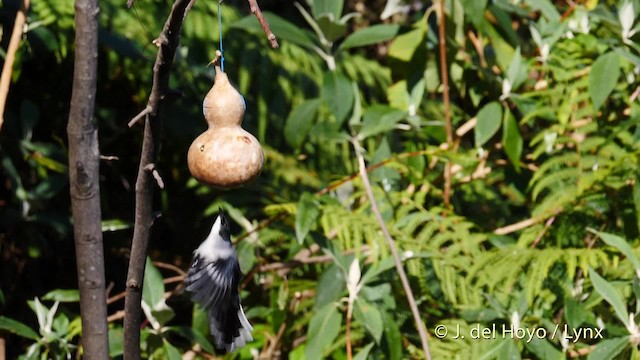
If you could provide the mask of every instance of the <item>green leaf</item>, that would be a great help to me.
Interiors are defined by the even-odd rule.
[[[328,14],[333,17],[333,20],[336,21],[341,17],[343,11],[344,1],[328,0],[313,0],[312,9],[313,16],[318,20],[323,14]]]
[[[368,137],[394,129],[397,123],[406,117],[406,113],[402,111],[386,106],[380,105],[375,105],[367,108],[364,114],[364,117],[361,128],[358,134],[358,138],[362,140]]]
[[[515,51],[508,68],[507,73],[507,79],[511,82],[512,89],[516,89],[526,79],[528,71],[522,57],[520,47],[518,46]]]
[[[349,125],[355,125],[360,123],[362,119],[362,107],[360,99],[360,92],[356,82],[352,81],[351,83],[354,96],[354,100],[353,109],[351,116],[349,120]]]
[[[364,360],[368,359],[368,356],[370,351],[375,344],[374,343],[370,343],[364,347],[355,355],[353,359],[356,360]]]
[[[180,360],[183,358],[182,357],[178,349],[171,344],[169,342],[167,339],[163,339],[163,346],[165,351],[166,359],[171,360]]]
[[[125,221],[121,219],[111,219],[107,220],[103,220],[101,224],[102,232],[110,232],[124,230],[131,228],[132,228],[133,224],[129,222]]]
[[[40,336],[32,329],[26,325],[13,319],[2,316],[0,316],[0,329],[5,330],[22,337],[37,341],[40,339]]]
[[[377,343],[379,343],[384,329],[384,326],[381,314],[377,307],[370,304],[361,298],[357,298],[355,302],[354,316],[357,321],[363,324],[366,329],[371,335]]]
[[[316,296],[314,308],[318,309],[330,303],[337,301],[342,294],[345,288],[345,281],[344,272],[335,263],[325,270],[319,279],[316,291]]]
[[[564,355],[561,351],[556,348],[545,338],[540,338],[536,336],[532,336],[531,341],[524,341],[525,347],[534,354],[535,354],[538,359],[553,360],[558,360],[565,359]]]
[[[494,101],[485,105],[478,113],[476,117],[477,121],[474,131],[475,145],[477,147],[481,147],[499,130],[502,118],[502,107],[499,102]]]
[[[616,85],[621,71],[619,59],[618,55],[612,52],[608,52],[598,57],[593,64],[589,76],[589,92],[595,109],[598,110],[604,103]]]
[[[424,37],[425,31],[421,28],[417,28],[406,33],[395,37],[389,47],[389,51],[388,56],[403,61],[408,62],[412,59],[414,54],[418,47],[424,45]]]
[[[333,71],[329,71],[324,74],[323,81],[322,96],[336,118],[339,127],[346,120],[347,116],[351,110],[354,102],[354,95],[351,83],[345,76]]]
[[[287,118],[284,129],[284,135],[286,140],[289,145],[296,149],[300,147],[314,123],[318,108],[321,103],[320,99],[310,99],[303,102],[295,108],[291,112]]]
[[[612,246],[618,249],[631,263],[636,271],[636,275],[640,278],[640,262],[633,252],[632,248],[626,240],[618,236],[609,233],[601,232],[591,228],[587,228],[587,230],[599,236],[607,245]]]
[[[296,238],[297,238],[299,244],[303,243],[305,238],[316,221],[320,213],[318,206],[312,194],[308,193],[304,193],[301,197],[298,206],[295,227]]]
[[[328,14],[324,14],[316,18],[317,24],[320,29],[327,40],[333,42],[338,39],[339,39],[345,35],[347,31],[347,25],[339,22],[332,16]],[[338,1],[334,1],[337,3],[342,3]]]
[[[620,295],[610,283],[599,275],[596,271],[589,267],[589,275],[595,289],[613,308],[618,318],[628,327],[629,323],[629,317],[625,303]]]
[[[386,358],[392,360],[399,360],[403,358],[403,352],[402,337],[397,320],[390,315],[386,312],[383,312],[384,333],[383,344],[383,348],[385,351]]]
[[[410,103],[410,96],[409,92],[407,88],[407,81],[403,79],[388,87],[387,90],[387,97],[388,101],[391,106],[400,110],[408,110]]]
[[[351,48],[374,44],[391,39],[398,33],[399,27],[398,25],[377,24],[363,29],[350,34],[341,44],[337,52]]]
[[[318,359],[322,359],[324,351],[331,345],[338,334],[342,320],[342,315],[337,309],[337,303],[331,303],[326,305],[315,313],[311,319],[308,330],[307,337],[307,345],[305,351],[306,358],[311,360]]]
[[[633,190],[633,194],[632,196],[635,210],[636,220],[636,225],[640,230],[640,178],[639,174],[638,174],[634,183]],[[638,136],[640,133],[637,132]]]
[[[109,347],[109,357],[114,358],[123,355],[124,351],[124,335],[122,327],[115,327],[109,329],[108,335]]]
[[[147,256],[143,284],[143,301],[152,309],[159,304],[164,303],[164,293],[165,289],[162,276],[158,269],[153,264],[150,258]]]
[[[191,327],[185,326],[169,326],[164,328],[166,331],[173,332],[185,338],[202,346],[202,349],[210,353],[215,352],[213,346],[207,339],[205,335],[199,331]],[[206,321],[208,325],[208,321],[204,320]]]
[[[487,0],[462,0],[462,4],[464,8],[464,12],[466,16],[468,16],[472,23],[477,26],[482,22],[484,18],[484,14],[487,4]]]
[[[75,289],[57,289],[52,291],[51,291],[46,294],[41,298],[44,300],[49,300],[63,302],[78,302],[80,299],[79,291]]]
[[[202,334],[209,334],[210,330],[209,328],[208,317],[207,311],[206,311],[196,304],[194,304],[192,314],[192,322],[191,326],[193,330]]]
[[[518,171],[520,167],[520,159],[523,148],[523,139],[514,116],[508,108],[506,108],[503,125],[503,134],[502,143],[508,158]]]
[[[589,360],[606,360],[615,359],[617,355],[621,353],[625,349],[630,346],[629,337],[619,337],[621,338],[616,338],[604,340],[599,342],[595,347],[589,354],[587,358]]]
[[[526,3],[530,6],[535,10],[541,11],[542,15],[546,17],[550,22],[560,22],[561,18],[560,14],[553,3],[549,0],[526,0]]]
[[[566,298],[564,304],[564,315],[567,321],[568,325],[572,328],[578,328],[588,317],[588,311],[583,304],[579,303],[576,299],[570,298]]]
[[[395,267],[395,263],[393,257],[390,256],[382,260],[373,263],[364,274],[362,277],[362,283],[365,284],[375,280],[378,275],[386,271]]]
[[[301,28],[286,20],[270,12],[262,12],[265,18],[269,24],[272,31],[275,34],[279,41],[289,41],[295,44],[311,49],[315,47],[311,34],[308,30]],[[249,15],[230,25],[230,27],[240,29],[264,36],[264,33],[260,24],[253,15]]]

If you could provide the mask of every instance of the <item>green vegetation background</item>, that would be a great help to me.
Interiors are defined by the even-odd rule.
[[[258,182],[235,191],[215,191],[192,180],[186,166],[186,152],[192,140],[206,128],[201,113],[202,99],[212,85],[213,69],[208,66],[219,40],[216,1],[197,1],[186,19],[171,79],[172,96],[165,110],[159,168],[166,189],[156,192],[155,207],[162,215],[154,224],[150,253],[144,300],[149,306],[142,341],[144,355],[170,359],[188,352],[202,358],[213,351],[204,317],[182,291],[179,269],[186,270],[193,250],[205,236],[220,205],[229,210],[245,280],[242,296],[256,340],[228,358],[252,358],[254,354],[295,359],[346,358],[345,318],[349,294],[355,299],[351,338],[357,358],[387,359],[424,358],[414,324],[386,245],[363,188],[350,138],[359,139],[369,165],[381,164],[370,172],[378,205],[400,249],[427,329],[433,358],[588,358],[592,359],[637,358],[640,335],[634,316],[640,311],[640,261],[636,258],[640,225],[640,92],[639,1],[446,0],[446,66],[451,104],[445,107],[438,49],[438,10],[430,1],[260,1],[281,48],[272,50],[244,0],[223,2],[225,69],[247,101],[244,126],[261,141],[267,158]],[[8,358],[63,358],[76,355],[80,325],[68,188],[66,126],[71,90],[74,26],[72,1],[34,0],[14,71],[0,141],[0,327]],[[121,1],[101,0],[99,70],[96,111],[102,155],[118,158],[102,161],[100,182],[109,297],[111,356],[122,354],[121,293],[124,287],[133,219],[135,178],[141,139],[140,127],[128,128],[126,123],[146,105],[156,48],[152,43],[170,10],[170,0],[138,0],[131,10]],[[490,339],[454,339],[453,330],[495,325],[533,330],[543,328],[549,336],[528,341],[497,333]],[[2,47],[6,49],[18,3],[6,0],[2,6]],[[601,328],[603,337],[550,336],[555,328],[566,324],[573,329]],[[447,145],[445,115],[449,112],[455,139]],[[446,194],[446,166],[450,166],[451,197]],[[452,331],[444,337],[434,329],[442,324]]]

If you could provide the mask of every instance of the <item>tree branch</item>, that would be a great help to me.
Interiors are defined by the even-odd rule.
[[[380,212],[370,183],[364,158],[360,149],[360,142],[354,137],[352,142],[358,162],[359,166],[360,175],[371,206],[371,209],[375,216],[379,224],[390,249],[398,275],[399,276],[407,298],[419,335],[424,353],[427,359],[431,360],[430,352],[427,340],[427,335],[426,330],[422,322],[418,308],[411,288],[396,247],[395,242],[391,236],[389,231]]]
[[[125,303],[124,332],[125,343],[124,354],[125,359],[140,359],[140,325],[142,316],[141,303],[143,279],[150,235],[150,230],[154,220],[153,207],[153,191],[155,179],[152,171],[148,171],[148,166],[155,163],[158,151],[161,126],[160,111],[168,93],[169,77],[174,56],[179,42],[181,29],[189,0],[176,0],[166,21],[162,32],[156,42],[159,48],[153,70],[153,83],[147,106],[140,115],[136,116],[135,121],[144,118],[144,132],[137,180],[135,188],[136,196],[135,221],[126,286],[127,292]]]
[[[98,18],[99,8],[97,0],[75,0],[75,22],[76,26],[73,86],[67,129],[69,152],[70,193],[74,228],[74,235],[82,327],[82,342],[85,358],[90,359],[109,359],[108,339],[106,295],[100,197],[99,172],[100,158],[97,123],[93,117],[95,107],[98,55]]]
[[[443,101],[445,121],[445,127],[448,148],[452,148],[453,142],[453,135],[450,111],[449,85],[446,52],[445,23],[446,19],[445,10],[445,0],[439,0],[439,21],[438,35],[439,41],[440,71],[443,88]],[[445,166],[444,177],[445,184],[444,189],[444,203],[447,207],[450,203],[451,191],[451,162],[448,160]]]
[[[268,23],[264,17],[262,13],[256,0],[248,0],[251,12],[255,15],[268,39],[272,48],[278,48],[279,46],[276,37],[271,30]]]
[[[1,130],[4,120],[4,113],[12,75],[13,66],[15,59],[15,55],[18,49],[24,31],[24,27],[26,20],[26,15],[30,6],[30,0],[22,0],[20,7],[17,11],[11,36],[7,50],[5,59],[0,78],[0,128]]]

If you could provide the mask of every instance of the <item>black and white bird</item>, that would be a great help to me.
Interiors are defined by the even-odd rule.
[[[238,289],[241,273],[236,253],[231,243],[229,222],[226,213],[221,210],[216,219],[208,236],[194,252],[192,262],[186,280],[186,290],[190,292],[192,301],[199,303],[208,313],[210,331],[214,338],[216,347],[231,352],[253,340],[251,335],[252,327],[246,317],[241,304]]]

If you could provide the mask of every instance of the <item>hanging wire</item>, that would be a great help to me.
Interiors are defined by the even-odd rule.
[[[223,29],[222,20],[222,15],[221,6],[222,0],[219,0],[218,5],[218,11],[219,33],[219,47],[221,55],[220,62],[221,67],[221,71],[224,72],[224,58],[223,41],[223,37],[222,33]]]

